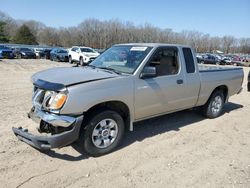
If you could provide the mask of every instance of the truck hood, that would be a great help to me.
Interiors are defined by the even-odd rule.
[[[59,68],[53,68],[42,71],[37,73],[33,75],[31,79],[34,85],[35,85],[41,88],[49,90],[60,90],[66,87],[67,87],[88,82],[92,82],[105,79],[109,79],[114,78],[120,76],[115,73],[108,71],[97,69],[96,69],[89,67],[63,67]]]

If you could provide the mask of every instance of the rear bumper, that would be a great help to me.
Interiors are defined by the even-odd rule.
[[[70,129],[67,129],[66,131],[56,134],[50,135],[52,136],[34,135],[30,133],[29,133],[27,129],[23,129],[22,127],[16,128],[13,127],[12,129],[14,133],[17,137],[20,140],[38,149],[43,150],[47,150],[49,149],[62,147],[72,143],[78,139],[82,123],[83,117],[83,115],[76,117],[76,118],[51,114],[40,111],[31,111],[28,116],[36,122],[38,122],[45,121],[43,122],[49,123],[54,126],[64,125],[68,125]],[[72,121],[67,121],[69,120],[64,118],[67,117]]]

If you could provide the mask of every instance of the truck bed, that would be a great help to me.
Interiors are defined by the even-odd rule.
[[[208,99],[211,94],[212,91],[219,86],[225,86],[228,90],[228,97],[238,93],[241,91],[242,87],[241,87],[244,75],[243,70],[242,68],[238,67],[234,67],[216,66],[198,65],[201,83],[201,86],[199,95],[199,99],[197,103],[197,106],[204,105]]]
[[[198,65],[199,71],[200,72],[210,72],[225,71],[229,71],[238,70],[242,70],[242,68],[238,67],[228,67],[222,66],[206,65]]]

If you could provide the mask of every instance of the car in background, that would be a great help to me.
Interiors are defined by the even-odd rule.
[[[0,58],[14,59],[13,58],[15,57],[12,49],[9,48],[3,45],[0,45]]]
[[[198,63],[203,64],[211,64],[218,65],[220,64],[220,60],[215,56],[211,54],[205,54],[204,56],[203,54],[201,58],[197,57],[197,59]]]
[[[225,56],[221,59],[220,64],[223,65],[232,65],[232,58],[227,56]]]
[[[22,48],[16,48],[15,51],[15,56],[18,58],[32,59],[36,59],[36,54],[29,48],[24,48],[20,47]]]
[[[242,61],[241,57],[236,55],[232,58],[232,61]]]
[[[71,63],[76,62],[80,64],[81,65],[87,64],[93,61],[96,57],[100,55],[100,53],[99,53],[93,49],[89,47],[79,46],[73,46],[69,51],[69,62]]]
[[[250,62],[250,55],[246,55],[242,56],[242,61],[245,62]]]
[[[248,79],[248,83],[247,88],[248,86],[248,91],[250,91],[250,72],[249,70]]]
[[[51,49],[44,49],[39,52],[39,57],[42,58],[46,59],[50,59],[50,52],[53,50]]]
[[[59,61],[68,62],[69,58],[68,55],[68,51],[64,49],[60,48],[55,48],[51,50],[50,55],[50,60],[55,61]]]
[[[40,58],[40,52],[44,50],[41,48],[33,48],[34,53],[35,53],[37,58]]]
[[[106,49],[93,49],[100,54],[103,54],[101,53],[105,52]]]

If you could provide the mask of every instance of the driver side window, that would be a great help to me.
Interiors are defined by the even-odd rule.
[[[156,76],[161,76],[174,75],[178,73],[179,71],[178,56],[178,52],[177,48],[169,47],[163,47],[165,48],[161,48],[157,49],[157,50],[151,59],[149,63],[149,66],[154,66],[156,69]]]

